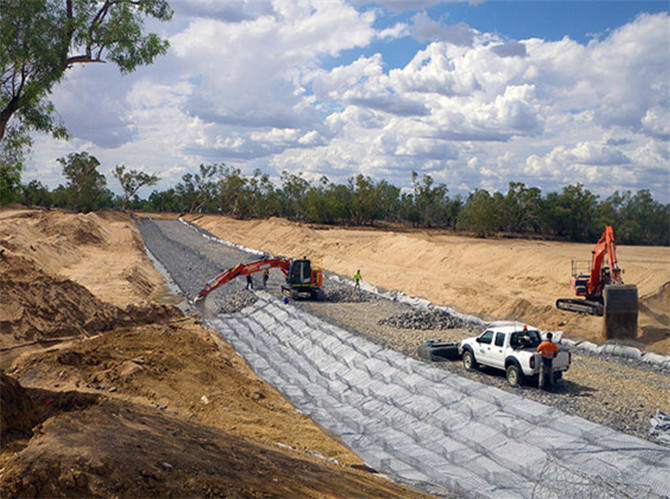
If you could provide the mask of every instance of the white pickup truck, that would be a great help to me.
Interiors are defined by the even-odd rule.
[[[479,365],[484,365],[506,371],[507,378],[510,385],[515,386],[523,383],[527,377],[531,377],[539,374],[541,358],[536,349],[543,339],[539,330],[528,325],[525,331],[523,323],[502,321],[489,324],[486,330],[480,336],[462,340],[459,345],[459,352],[466,370],[473,370]],[[553,359],[553,369],[555,380],[560,379],[565,371],[569,369],[571,362],[570,352],[559,349],[559,354]]]

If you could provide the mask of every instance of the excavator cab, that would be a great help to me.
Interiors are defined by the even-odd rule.
[[[292,260],[287,277],[287,283],[293,287],[299,287],[310,286],[312,274],[311,269],[311,263],[309,259]]]
[[[286,277],[287,285],[282,287],[283,294],[289,296],[293,299],[303,298],[314,299],[320,299],[322,292],[321,288],[322,284],[322,272],[320,268],[312,267],[310,259],[304,258],[291,261]]]

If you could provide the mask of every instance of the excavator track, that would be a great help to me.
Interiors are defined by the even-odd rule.
[[[579,299],[558,299],[555,306],[559,309],[573,312],[584,313],[596,316],[604,316],[604,307],[603,303],[589,300]]]

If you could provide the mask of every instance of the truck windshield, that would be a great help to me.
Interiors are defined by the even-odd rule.
[[[510,344],[512,348],[536,348],[541,343],[541,339],[538,331],[532,330],[512,333],[510,340]]]

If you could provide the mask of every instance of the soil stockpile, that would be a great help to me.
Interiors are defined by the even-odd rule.
[[[137,305],[131,304],[123,309],[98,299],[85,287],[69,279],[58,278],[39,269],[30,260],[10,254],[3,254],[0,258],[0,291],[3,305],[0,311],[0,351],[6,351],[32,343],[48,342],[52,340],[70,337],[87,336],[114,328],[130,324],[139,325],[154,321],[181,315],[178,310],[166,305],[152,304]]]
[[[188,214],[185,219],[193,221],[201,227],[226,240],[263,251],[291,256],[305,255],[323,266],[326,270],[350,277],[360,268],[364,280],[387,289],[404,291],[407,295],[424,297],[435,304],[451,306],[462,312],[478,315],[490,320],[519,319],[546,330],[564,330],[570,338],[602,340],[602,318],[561,311],[555,308],[555,299],[572,297],[569,285],[572,260],[588,262],[595,244],[585,244],[519,240],[486,240],[464,237],[438,231],[399,231],[322,227],[318,230],[279,219],[240,221],[213,215],[197,216]],[[625,282],[638,285],[640,309],[637,341],[662,352],[670,353],[670,300],[660,300],[670,281],[670,247],[642,247],[619,245],[616,250],[620,266],[625,269]]]

